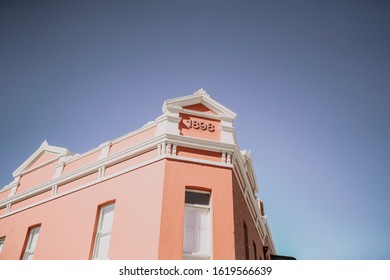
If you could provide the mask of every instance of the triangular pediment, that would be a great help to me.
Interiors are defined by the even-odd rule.
[[[204,105],[200,103],[192,105],[184,106],[183,109],[198,112],[210,114],[217,115],[216,113],[209,108]]]
[[[46,140],[45,140],[35,152],[24,162],[12,173],[14,177],[21,175],[25,171],[33,169],[46,163],[53,160],[57,159],[62,156],[72,154],[68,149],[60,147],[52,146],[49,145]]]
[[[237,115],[233,111],[224,106],[218,102],[211,98],[208,93],[201,88],[192,95],[182,97],[168,100],[164,102],[163,109],[165,115],[168,111],[173,111],[177,112],[182,110],[186,110],[195,111],[205,114],[231,119],[233,121]]]

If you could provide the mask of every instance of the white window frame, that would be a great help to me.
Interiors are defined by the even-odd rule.
[[[184,216],[184,221],[183,244],[183,259],[188,260],[208,260],[212,258],[212,223],[211,200],[211,192],[191,189],[185,189],[186,194],[187,192],[200,193],[209,195],[209,205],[205,205],[189,203],[185,203],[185,208],[189,208],[202,209],[207,209],[208,211],[208,230],[209,246],[207,254],[197,253],[199,252],[194,252],[184,251],[184,240],[185,240],[184,236],[186,232],[185,228],[186,226],[186,221]],[[195,236],[198,234],[197,230],[193,233]]]
[[[98,224],[96,228],[96,231],[94,243],[94,248],[93,252],[92,259],[109,259],[109,254],[108,256],[109,251],[107,252],[107,256],[103,257],[98,257],[99,253],[99,242],[101,238],[102,237],[109,236],[109,241],[108,248],[111,240],[111,236],[112,228],[114,218],[113,216],[111,225],[109,229],[102,230],[101,227],[102,226],[105,212],[111,208],[112,208],[113,214],[114,217],[115,210],[115,203],[110,203],[105,205],[104,205],[99,208],[99,215]]]
[[[1,255],[3,247],[4,247],[5,240],[5,236],[3,237],[1,237],[0,240],[0,255]]]
[[[32,260],[35,252],[39,237],[40,231],[41,226],[39,225],[37,226],[31,227],[29,230],[28,236],[28,240],[23,254],[23,260],[28,260],[31,255]],[[34,237],[36,240],[35,244],[33,244]]]

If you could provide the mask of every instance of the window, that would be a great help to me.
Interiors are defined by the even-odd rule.
[[[34,255],[35,250],[36,248],[39,235],[40,231],[40,224],[39,226],[31,227],[29,230],[28,236],[28,240],[24,251],[23,258],[25,260],[32,260]]]
[[[109,249],[110,239],[113,221],[114,212],[115,204],[111,203],[100,208],[99,213],[98,225],[96,231],[95,240],[94,244],[93,259],[109,259]]]
[[[245,250],[245,259],[248,260],[249,260],[249,250],[248,235],[248,231],[247,226],[244,220],[244,234]]]
[[[185,210],[184,227],[183,250],[183,259],[210,259],[211,255],[211,232],[210,197],[210,193],[206,192],[191,190],[187,190],[185,194]]]
[[[4,245],[5,239],[5,237],[1,237],[3,238],[0,238],[0,256]]]
[[[254,259],[257,260],[257,249],[256,244],[253,240],[254,257]]]

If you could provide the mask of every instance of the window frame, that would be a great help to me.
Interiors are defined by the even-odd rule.
[[[91,259],[96,260],[105,260],[110,259],[109,256],[109,248],[110,244],[114,218],[115,210],[115,201],[113,201],[103,204],[98,207],[98,212],[96,220],[94,237],[92,255],[91,254]],[[109,231],[108,229],[102,230],[99,228],[102,226],[103,222],[104,215],[104,211],[108,209],[109,207],[113,207],[112,212],[113,210],[113,214],[112,221]],[[106,237],[104,236],[109,236],[109,240],[108,247],[107,257],[97,257],[99,253],[99,248],[101,237]]]
[[[41,224],[37,224],[39,225],[36,225],[29,227],[26,237],[25,243],[21,259],[24,260],[30,260],[29,258],[31,255],[31,260],[33,260],[37,246],[38,241],[41,229]],[[35,236],[36,234],[36,239],[35,244],[32,243]]]
[[[0,237],[0,255],[1,257],[2,250],[3,250],[6,237],[7,236],[4,236]]]
[[[185,193],[189,192],[206,194],[209,196],[209,200],[208,205],[199,204],[193,203],[184,203],[184,218],[183,239],[182,246],[183,244],[182,255],[183,259],[188,260],[207,260],[212,259],[212,206],[211,191],[186,188]],[[184,251],[184,241],[186,230],[186,221],[185,216],[186,208],[191,208],[203,210],[208,210],[208,230],[207,234],[209,239],[209,246],[208,250],[207,255],[201,253],[186,251]],[[194,233],[195,235],[199,232],[196,229]]]

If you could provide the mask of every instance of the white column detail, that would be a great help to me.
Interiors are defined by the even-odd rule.
[[[233,118],[225,116],[221,116],[221,142],[222,142],[230,144],[234,144],[236,143],[235,138],[235,130],[233,126]]]
[[[164,155],[166,154],[166,142],[163,142],[162,147],[162,149],[161,154]]]
[[[57,183],[56,185],[53,185],[52,187],[52,191],[51,196],[54,197],[57,195],[58,187]]]
[[[177,155],[177,146],[178,145],[174,144],[173,145],[172,155],[175,156]]]
[[[232,154],[231,153],[227,153],[227,163],[230,164],[232,163]]]
[[[166,152],[169,156],[171,153],[171,146],[172,144],[171,143],[167,143],[166,146]]]
[[[226,163],[226,153],[224,150],[222,153],[222,163]]]
[[[11,207],[11,203],[7,203],[6,206],[6,214],[10,213]]]
[[[105,175],[105,166],[103,166],[99,168],[98,171],[98,179],[100,179],[104,177]]]
[[[64,168],[65,166],[66,156],[62,156],[64,157],[60,157],[58,162],[56,166],[56,170],[55,173],[54,178],[57,178],[61,176]]]
[[[104,143],[99,146],[99,147],[101,150],[101,152],[99,156],[99,160],[103,159],[107,157],[108,157],[110,148],[111,146],[111,141],[108,141]]]

